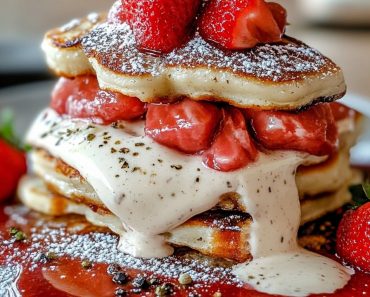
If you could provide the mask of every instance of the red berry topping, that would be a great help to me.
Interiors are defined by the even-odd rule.
[[[239,169],[256,160],[258,153],[253,141],[248,132],[246,127],[246,123],[243,115],[237,108],[227,108],[224,112],[223,126],[219,133],[216,137],[211,147],[203,153],[203,161],[205,165],[216,170],[227,172]]]
[[[342,259],[366,272],[370,272],[370,201],[355,210],[351,210],[345,213],[339,225],[337,232],[337,238],[336,249],[338,254]]]
[[[331,103],[330,102],[330,106],[334,117],[336,121],[345,120],[343,119],[350,118],[354,118],[356,114],[356,111],[342,104],[335,102]]]
[[[196,153],[208,148],[213,138],[214,132],[220,120],[220,112],[217,107],[209,103],[202,102],[198,102],[189,99],[173,104],[154,105],[154,104],[149,105],[146,120],[146,133],[156,141],[162,144],[179,150],[188,153]]]
[[[0,199],[0,203],[15,193],[18,183],[20,179],[27,171],[26,160],[25,154],[21,151],[13,147],[2,139],[0,139]]]
[[[96,77],[92,76],[80,76],[73,79],[61,78],[55,87],[52,96],[51,107],[60,114],[67,114],[75,118],[88,118],[97,123],[111,123],[120,120],[131,120],[142,116],[145,112],[145,104],[136,98],[125,96],[119,93],[108,91],[100,90]]]
[[[302,112],[296,114],[287,112],[277,111],[266,111],[246,110],[246,114],[251,120],[251,125],[259,142],[267,149],[276,150],[280,149],[285,150],[294,150],[307,152],[311,154],[320,156],[329,155],[337,148],[338,140],[338,133],[336,123],[330,108],[329,104],[321,104]]]
[[[286,9],[279,4],[278,3],[270,2],[268,3],[267,3],[274,17],[274,18],[278,25],[281,32],[284,34],[287,23],[287,13]]]
[[[260,43],[280,42],[285,29],[286,21],[286,13],[284,8],[277,4],[268,4],[263,0],[232,0],[228,1],[218,0],[210,0],[201,18],[200,25],[200,32],[203,38],[219,44],[225,48],[230,49],[240,49],[251,48]]]
[[[200,4],[201,0],[121,0],[122,8],[114,8],[110,16],[110,22],[119,22],[126,21],[131,27],[135,36],[138,48],[156,52],[167,53],[180,46],[186,41],[190,32]]]

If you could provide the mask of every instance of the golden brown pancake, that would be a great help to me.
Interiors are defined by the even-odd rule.
[[[75,22],[70,28],[54,29],[46,34],[43,44],[49,66],[58,74],[70,77],[96,72],[101,88],[117,91],[128,96],[136,97],[145,102],[156,102],[171,101],[184,96],[197,100],[223,101],[238,107],[258,107],[266,109],[297,109],[317,102],[332,101],[343,96],[346,90],[342,72],[337,65],[314,49],[295,39],[286,36],[281,43],[260,45],[248,50],[238,52],[221,50],[205,41],[198,35],[181,48],[176,49],[169,54],[158,56],[137,50],[133,33],[127,24],[111,24],[104,22],[102,14],[92,22],[87,18]]]

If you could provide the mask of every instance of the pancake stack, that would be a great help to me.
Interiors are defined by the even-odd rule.
[[[249,164],[225,172],[202,161],[202,150],[196,153],[189,153],[159,142],[145,128],[148,117],[145,111],[135,119],[125,120],[118,119],[108,123],[89,117],[81,118],[57,112],[54,105],[43,111],[30,129],[27,141],[34,147],[30,157],[35,174],[24,178],[19,189],[19,196],[23,203],[33,209],[50,215],[59,216],[71,213],[81,214],[94,224],[107,227],[121,236],[121,251],[142,257],[160,257],[169,255],[178,248],[186,247],[205,255],[239,263],[251,260],[255,254],[251,248],[251,227],[255,219],[243,197],[246,185],[240,181],[255,172],[279,168],[298,154],[304,161],[300,162],[297,171],[293,168],[301,205],[301,224],[316,219],[350,201],[348,186],[362,177],[349,166],[349,149],[354,145],[360,129],[361,115],[338,104],[336,108],[345,109],[347,115],[336,120],[338,141],[330,154],[312,154],[298,150],[272,147],[259,140],[257,130],[248,111],[279,112],[297,117],[321,106],[329,106],[345,94],[346,88],[341,69],[332,61],[302,42],[284,35],[279,43],[259,44],[251,49],[236,51],[222,49],[204,40],[198,32],[183,45],[165,54],[155,55],[138,49],[130,24],[109,22],[105,13],[91,15],[47,32],[42,45],[50,69],[63,79],[69,81],[86,78],[97,82],[101,91],[132,97],[142,102],[148,112],[154,107],[175,105],[187,100],[216,107],[224,112],[214,129],[216,136],[225,124],[225,110],[236,110],[245,116],[246,126],[259,153]],[[274,199],[267,195],[284,191],[266,183],[264,199]],[[191,209],[177,215],[176,205],[185,206],[185,199]],[[148,234],[154,238],[148,252],[143,243]],[[280,182],[278,176],[270,182]],[[164,204],[167,213],[160,212]],[[166,220],[157,224],[164,215]],[[134,238],[132,233],[141,234]]]

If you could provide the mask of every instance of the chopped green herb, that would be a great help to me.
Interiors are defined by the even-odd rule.
[[[15,227],[11,227],[9,231],[10,235],[13,236],[18,232],[20,231],[16,228]]]
[[[48,252],[46,256],[48,260],[53,260],[57,259],[57,254],[53,252]]]
[[[83,261],[82,261],[81,265],[83,269],[87,270],[92,268],[92,263],[90,261],[86,260],[85,260]]]
[[[16,241],[22,241],[26,239],[26,236],[24,232],[14,227],[13,227],[11,228],[10,229],[10,235],[14,238],[15,238]]]
[[[88,133],[87,138],[88,141],[92,141],[96,138],[95,134],[89,134]]]

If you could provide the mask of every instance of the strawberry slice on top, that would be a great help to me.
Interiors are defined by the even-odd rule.
[[[242,49],[251,48],[260,43],[266,43],[279,42],[284,32],[286,24],[286,12],[284,8],[278,4],[269,4],[262,0],[232,0],[228,1],[216,0],[210,0],[201,17],[199,31],[203,38],[216,43],[227,49]]]
[[[210,145],[217,127],[220,120],[220,111],[215,105],[204,102],[198,102],[190,99],[186,99],[180,102],[172,104],[164,104],[160,105],[150,104],[148,110],[146,117],[146,134],[158,142],[169,147],[174,148],[186,153],[193,154],[207,149]]]
[[[121,0],[121,7],[114,6],[110,14],[110,22],[117,23],[125,21],[130,25],[134,33],[136,39],[137,45],[139,49],[162,53],[167,53],[180,46],[186,41],[192,29],[194,21],[200,6],[201,0]]]
[[[203,153],[203,163],[207,166],[216,170],[227,172],[236,170],[241,168],[256,160],[258,156],[258,151],[247,129],[245,120],[243,115],[237,108],[227,108],[224,113],[223,125],[219,133],[216,137],[211,147]]]

